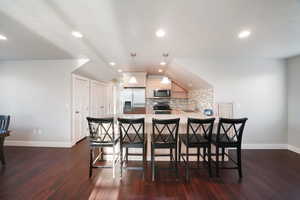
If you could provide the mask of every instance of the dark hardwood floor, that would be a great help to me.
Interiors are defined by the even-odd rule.
[[[150,175],[150,167],[148,167],[146,180],[142,180],[142,173],[139,171],[129,171],[124,174],[124,178],[121,183],[118,177],[115,181],[112,178],[112,171],[109,169],[96,169],[92,179],[88,179],[88,149],[86,141],[83,141],[71,149],[63,148],[47,148],[5,147],[7,162],[6,168],[0,167],[0,200],[37,199],[121,199],[238,199],[271,200],[281,199],[300,199],[300,155],[286,150],[243,150],[243,166],[244,178],[240,183],[238,179],[238,174],[236,170],[224,170],[220,172],[221,178],[215,178],[209,179],[207,170],[197,170],[191,171],[191,179],[189,183],[185,183],[184,178],[184,172],[181,168],[179,181],[175,181],[175,177],[172,173],[164,170],[160,171],[159,176],[156,182],[151,182]]]

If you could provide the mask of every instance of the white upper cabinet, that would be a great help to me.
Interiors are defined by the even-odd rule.
[[[127,73],[123,73],[122,82],[123,80],[123,87],[146,87],[146,73],[144,72],[125,72]]]

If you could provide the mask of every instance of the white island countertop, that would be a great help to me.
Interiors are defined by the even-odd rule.
[[[152,123],[152,118],[159,119],[171,119],[180,118],[180,123],[183,124],[187,123],[187,119],[190,118],[200,118],[204,119],[211,118],[215,117],[217,120],[217,117],[213,116],[206,116],[202,114],[199,112],[185,112],[187,113],[171,114],[118,114],[108,115],[104,115],[98,116],[102,118],[110,117],[114,117],[115,120],[117,120],[117,118],[127,118],[131,119],[140,118],[145,118],[145,123]]]

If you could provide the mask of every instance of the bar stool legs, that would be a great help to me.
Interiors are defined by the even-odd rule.
[[[121,147],[120,150],[120,177],[122,180],[123,170],[123,147]]]
[[[4,136],[0,136],[0,160],[3,166],[4,165],[5,165],[4,149],[4,141],[5,137]]]
[[[222,151],[222,162],[224,162],[225,156],[225,148],[223,146]]]
[[[115,179],[115,161],[116,163],[115,158],[115,147],[113,147],[113,156],[112,161],[113,175],[113,179]]]
[[[211,162],[211,147],[209,147],[208,150],[208,164],[209,176],[212,177]],[[206,155],[205,153],[204,156],[204,160],[206,156]],[[206,152],[206,147],[205,150]]]
[[[152,181],[155,181],[155,174],[156,176],[155,172],[156,174],[155,166],[155,162],[154,158],[155,160],[154,151],[153,145],[151,148],[151,161],[152,175]]]
[[[189,149],[190,148],[186,147],[186,180],[189,181]]]
[[[175,153],[175,163],[176,171],[177,181],[179,179],[179,175],[178,164],[178,155],[177,150],[177,146],[176,144]]]
[[[89,177],[93,176],[92,175],[92,170],[93,156],[93,151],[91,147],[90,152],[90,157],[89,170]]]
[[[220,147],[216,146],[216,176],[219,177],[219,148]]]
[[[241,153],[241,148],[239,148],[241,147],[237,148],[237,155],[238,165],[239,177],[241,180],[242,176],[242,169],[241,165],[242,167]]]

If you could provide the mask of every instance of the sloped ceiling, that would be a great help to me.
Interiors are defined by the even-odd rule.
[[[0,0],[0,33],[7,36],[8,40],[0,43],[0,59],[4,60],[31,59],[63,59],[88,57],[91,61],[79,71],[101,78],[100,72],[110,67],[113,72],[110,76],[116,76],[116,71],[119,67],[125,71],[147,71],[151,73],[157,72],[163,53],[167,51],[170,55],[166,60],[169,64],[164,68],[170,76],[176,76],[178,66],[171,66],[174,58],[197,57],[245,57],[286,58],[300,53],[300,1],[292,0],[285,1],[279,0],[251,0],[233,0],[229,1],[211,0],[146,0],[142,1],[138,0],[49,0],[45,1],[35,0],[18,1]],[[237,38],[237,34],[240,30],[245,28],[253,30],[251,37],[242,41]],[[163,28],[166,32],[166,38],[156,38],[155,31],[159,28]],[[80,31],[85,36],[81,39],[75,38],[70,35],[73,30]],[[130,52],[137,52],[135,60],[130,58]],[[113,61],[118,64],[113,67],[108,66],[109,61]],[[182,81],[186,86],[190,80],[182,77]],[[183,69],[183,77],[189,77]]]
[[[118,77],[119,75],[116,71],[109,67],[101,60],[92,61],[94,62],[89,61],[84,64],[80,67],[73,71],[73,73],[87,77],[91,79],[102,81],[110,81]]]
[[[0,60],[21,60],[34,59],[32,60],[39,59],[69,59],[73,58],[69,52],[64,50],[60,48],[54,43],[45,38],[33,31],[28,29],[26,26],[13,19],[2,12],[0,12],[0,34],[4,34],[8,37],[8,41],[0,41]]]
[[[178,84],[187,90],[194,89],[208,88],[212,88],[213,86],[208,82],[197,74],[192,71],[191,71],[183,65],[178,62],[177,61],[175,58],[167,69],[165,75],[166,75],[177,82]]]

